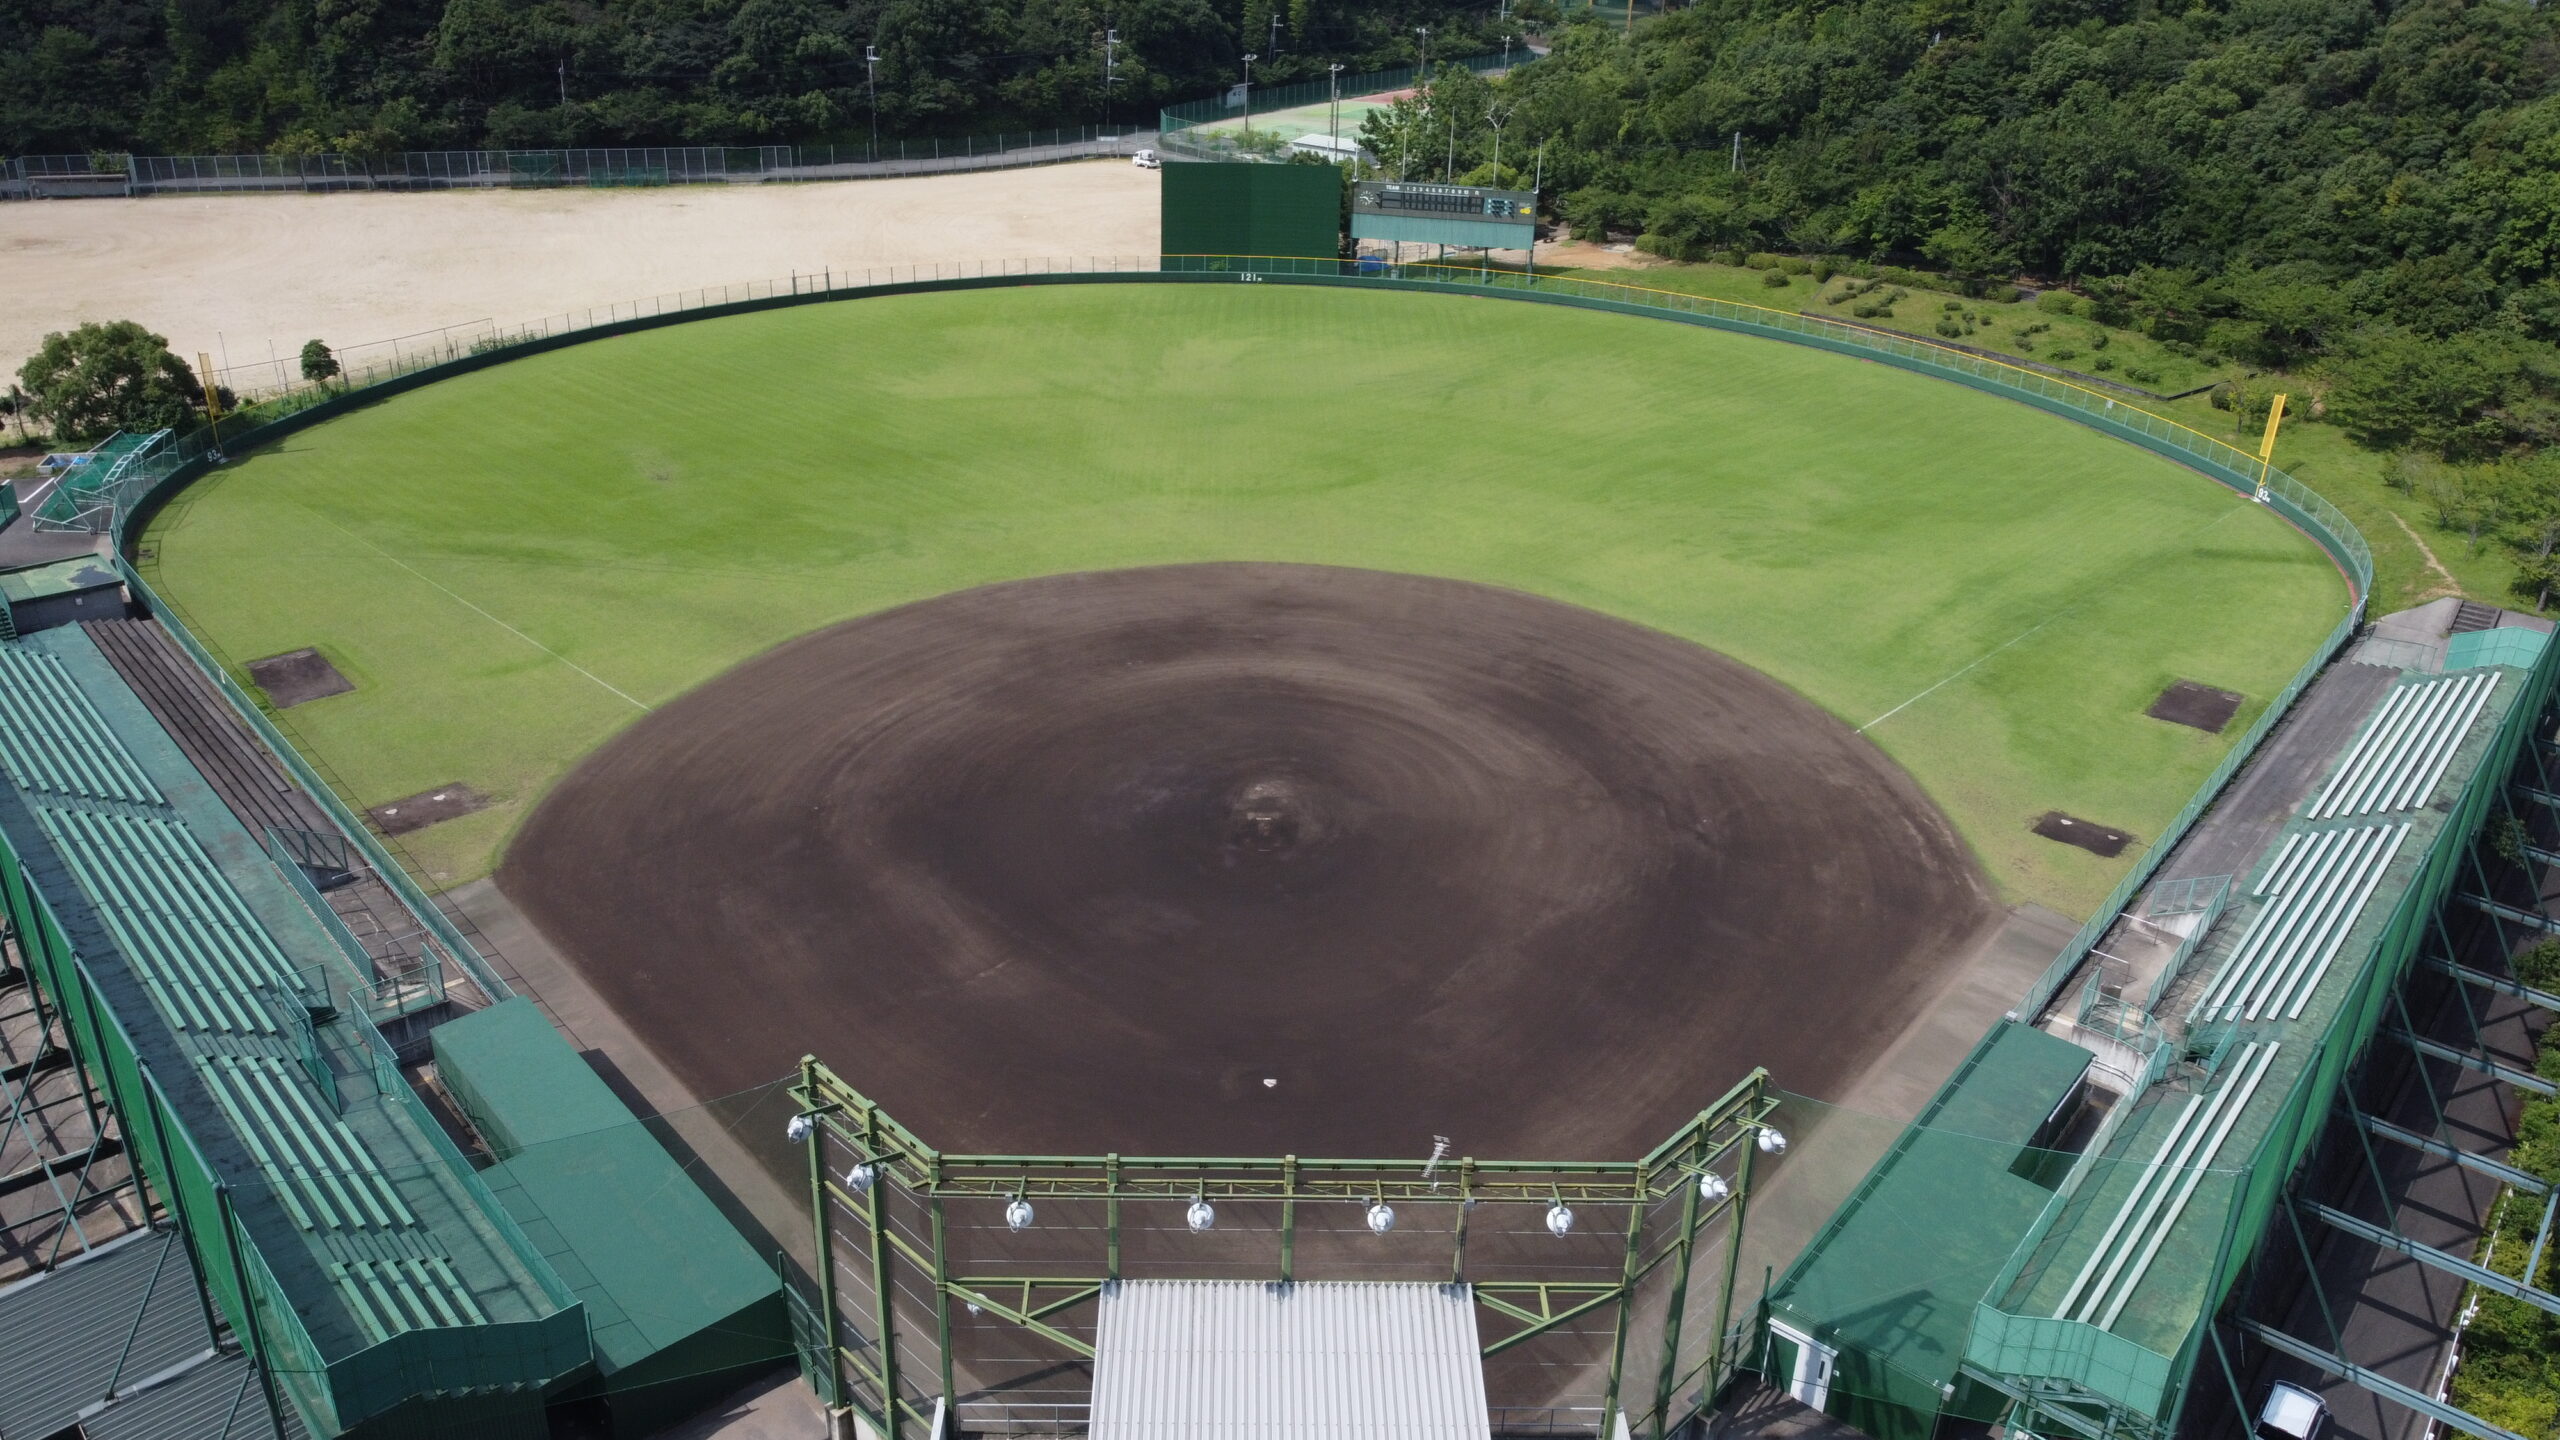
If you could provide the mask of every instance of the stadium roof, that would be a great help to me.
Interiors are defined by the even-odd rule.
[[[1122,1281],[1105,1292],[1101,1304],[1092,1393],[1090,1440],[1287,1440],[1320,1433],[1330,1440],[1481,1440],[1491,1432],[1472,1296],[1467,1286],[1375,1282]]]

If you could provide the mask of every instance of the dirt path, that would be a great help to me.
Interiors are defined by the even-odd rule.
[[[2443,582],[2418,594],[2411,599],[2411,604],[2420,604],[2444,595],[2457,595],[2462,594],[2460,584],[2442,563],[2423,539],[2397,512],[2387,512],[2420,553],[2428,569]]]
[[[529,819],[500,873],[504,889],[690,1086],[714,1095],[770,1079],[813,1050],[938,1147],[1021,1153],[1418,1155],[1436,1132],[1474,1156],[1633,1158],[1759,1063],[1796,1091],[1827,1096],[1859,1074],[1995,913],[1964,846],[1912,782],[1864,740],[1773,681],[1712,652],[1599,614],[1488,586],[1309,566],[1205,565],[1058,577],[983,588],[836,626],[774,650],[645,718],[573,772]]]
[[[132,318],[165,335],[182,355],[211,352],[233,383],[265,383],[314,336],[341,350],[483,318],[515,324],[565,310],[810,271],[941,261],[1152,255],[1157,247],[1158,175],[1117,160],[1046,167],[846,183],[675,187],[663,189],[58,200],[0,205],[0,373],[12,375],[44,334],[92,319]]]

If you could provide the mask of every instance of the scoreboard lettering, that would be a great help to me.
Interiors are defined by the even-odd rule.
[[[1399,217],[1427,220],[1463,220],[1528,227],[1534,226],[1534,198],[1532,192],[1501,190],[1467,186],[1405,182],[1367,181],[1354,185],[1353,208],[1355,223],[1362,217]]]

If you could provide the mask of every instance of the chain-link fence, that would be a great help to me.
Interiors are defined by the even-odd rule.
[[[1485,55],[1439,61],[1429,69],[1416,65],[1278,86],[1234,87],[1217,96],[1167,107],[1160,112],[1155,144],[1169,157],[1210,161],[1231,161],[1264,159],[1273,147],[1256,145],[1243,130],[1229,131],[1226,123],[1336,100],[1359,100],[1409,89],[1426,81],[1431,70],[1454,66],[1480,74],[1504,71],[1513,62],[1504,55]],[[1356,117],[1349,128],[1358,130]]]
[[[122,153],[18,156],[0,162],[0,199],[67,198],[108,195],[307,193],[580,187],[623,188],[689,184],[840,180],[1021,166],[1128,153],[1148,142],[1149,133],[1133,126],[1082,126],[956,137],[894,138],[854,145],[702,147],[621,147],[397,152],[378,156],[336,153],[151,156]]]

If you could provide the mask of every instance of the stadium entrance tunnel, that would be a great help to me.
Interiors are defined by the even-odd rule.
[[[1636,1156],[1760,1064],[1789,1090],[1834,1095],[1891,1039],[1999,913],[1964,843],[1909,777],[1859,735],[1772,679],[1710,650],[1576,607],[1489,586],[1359,570],[1270,564],[1210,564],[1056,576],[978,588],[849,622],[789,642],[653,713],[591,757],[546,798],[508,852],[500,884],[699,1094],[742,1090],[816,1053],[936,1147],[994,1153],[1419,1155],[1441,1134],[1465,1154],[1604,1159]]]

